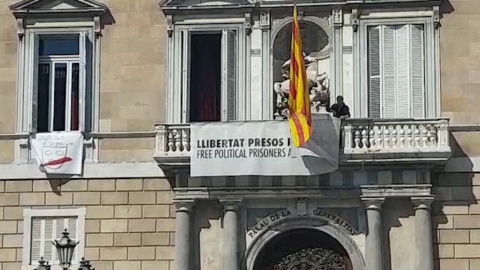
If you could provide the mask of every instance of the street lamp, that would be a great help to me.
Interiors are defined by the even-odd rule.
[[[75,242],[69,237],[69,233],[67,229],[65,229],[64,233],[63,231],[63,236],[59,241],[57,240],[52,241],[52,244],[56,247],[60,265],[64,270],[68,270],[68,269],[71,265],[72,260],[75,248],[78,245],[79,241]]]
[[[64,270],[68,270],[71,265],[75,248],[78,245],[79,241],[75,242],[69,236],[68,230],[66,228],[61,239],[52,241],[52,244],[56,247],[59,260],[59,264]],[[90,261],[86,261],[83,257],[77,270],[95,270],[90,263]],[[34,270],[51,270],[51,265],[47,262],[46,262],[42,256],[39,261],[39,266]]]

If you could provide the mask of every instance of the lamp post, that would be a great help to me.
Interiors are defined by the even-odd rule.
[[[74,251],[79,242],[79,241],[75,242],[69,237],[69,233],[66,228],[61,239],[52,241],[52,243],[56,248],[59,260],[59,264],[63,270],[68,270],[71,265],[73,257]],[[90,261],[86,261],[83,257],[77,270],[95,270],[90,263]],[[39,266],[34,270],[51,270],[51,266],[48,262],[47,263],[42,256],[39,261]]]
[[[63,270],[68,270],[71,265],[72,260],[75,248],[78,245],[79,241],[75,242],[69,237],[69,233],[67,229],[64,230],[62,238],[59,241],[57,240],[52,241],[52,243],[56,248],[59,260],[59,263]]]

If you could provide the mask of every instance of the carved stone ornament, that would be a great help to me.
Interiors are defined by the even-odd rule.
[[[167,31],[168,37],[172,37],[173,33],[173,28],[174,30],[173,23],[173,17],[172,15],[168,15],[166,16],[167,24]]]
[[[351,18],[352,28],[354,32],[356,32],[358,31],[359,21],[360,14],[358,9],[352,9]]]
[[[310,96],[311,107],[313,112],[324,112],[329,108],[330,93],[329,89],[330,85],[330,81],[326,72],[318,72],[317,68],[318,64],[318,60],[310,56],[306,56],[304,52],[304,58],[306,70],[307,85]],[[290,90],[290,81],[289,77],[290,71],[290,60],[288,60],[281,66],[283,81],[274,83],[274,91],[277,95],[276,108],[277,109],[275,113],[276,117],[281,117],[285,118],[288,117],[288,98]]]
[[[245,32],[246,35],[250,35],[252,31],[251,24],[251,13],[245,13],[245,20],[244,24]]]
[[[333,251],[328,249],[318,248],[307,248],[288,255],[283,258],[275,265],[274,264],[273,270],[347,270],[347,265],[344,258],[339,254]]]
[[[438,6],[434,6],[433,9],[433,22],[436,29],[438,29],[440,26],[440,7]]]
[[[260,25],[262,30],[266,30],[270,29],[270,13],[266,12],[260,14]]]
[[[333,24],[335,28],[342,27],[343,21],[343,14],[342,10],[333,10],[332,13],[332,18]]]

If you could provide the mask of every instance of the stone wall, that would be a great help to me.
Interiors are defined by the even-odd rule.
[[[164,270],[173,269],[174,247],[175,213],[171,204],[172,193],[169,182],[164,179],[113,179],[91,180],[79,179],[70,181],[58,187],[61,181],[53,180],[0,181],[0,270],[20,270],[22,258],[23,209],[30,208],[58,208],[70,206],[86,206],[85,241],[85,256],[97,270],[149,270],[153,269]]]
[[[165,118],[166,72],[166,60],[167,38],[165,17],[158,5],[158,1],[144,0],[127,1],[121,0],[99,0],[107,5],[109,12],[103,19],[101,42],[100,65],[100,100],[99,127],[99,132],[120,132],[153,131],[155,123],[164,122]],[[0,100],[2,104],[0,108],[0,134],[14,134],[17,118],[16,94],[17,50],[17,34],[15,18],[9,9],[9,6],[22,0],[0,0]],[[115,144],[123,150],[111,151],[106,142],[101,143],[100,157],[101,161],[111,162],[122,161],[151,161],[154,144],[151,138],[141,138],[136,140],[149,142],[148,151],[144,146],[134,145],[128,140],[116,140]],[[12,138],[0,138],[0,165],[14,162],[15,147]]]
[[[445,174],[436,175],[433,180],[433,184],[435,185],[436,201],[432,207],[433,223],[436,256],[437,260],[437,270],[480,270],[480,175],[468,173],[449,173]]]
[[[444,117],[449,117],[454,124],[474,124],[478,123],[478,113],[480,109],[478,105],[475,101],[476,94],[480,81],[480,33],[478,29],[480,26],[480,14],[477,12],[480,8],[480,1],[474,0],[447,0],[443,2],[442,9],[443,17],[441,20],[441,62],[442,98],[442,111]]]

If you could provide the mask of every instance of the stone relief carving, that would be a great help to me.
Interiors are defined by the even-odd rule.
[[[307,248],[288,255],[279,261],[273,268],[273,270],[302,270],[306,269],[311,270],[347,270],[347,265],[344,258],[339,254],[333,251],[328,249],[318,248]]]
[[[330,97],[330,79],[326,72],[326,68],[325,64],[329,57],[329,37],[326,31],[317,23],[309,21],[301,21],[300,25],[303,42],[304,56],[305,65],[306,69],[307,83],[312,110],[312,112],[322,112],[328,109]],[[276,94],[277,98],[275,102],[275,118],[288,118],[288,97],[290,90],[290,82],[289,78],[290,68],[291,24],[286,24],[276,33],[273,45],[274,71],[274,80],[273,89]]]
[[[316,112],[325,111],[328,109],[328,102],[330,98],[329,83],[329,79],[326,72],[319,73],[317,69],[318,64],[316,59],[310,56],[304,56],[306,69],[307,85],[312,109]],[[276,113],[280,116],[288,117],[288,97],[290,90],[290,81],[289,77],[290,71],[290,60],[287,60],[281,67],[283,81],[274,83],[274,90],[277,95],[277,99],[276,103],[277,109]]]

